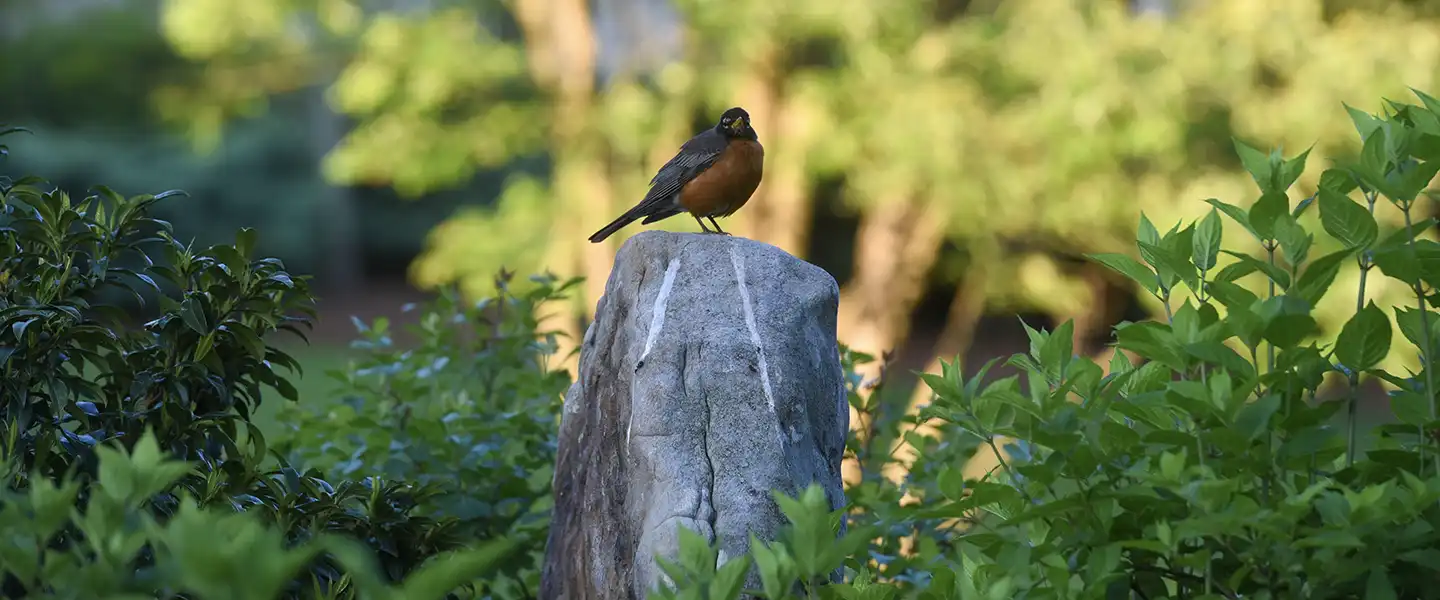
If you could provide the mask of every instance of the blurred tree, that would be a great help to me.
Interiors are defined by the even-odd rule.
[[[73,127],[81,125],[114,129],[132,128],[150,119],[150,91],[169,82],[186,82],[191,70],[159,34],[154,10],[129,5],[88,7],[86,2],[44,4],[30,1],[0,4],[0,83],[11,89],[26,89],[26,93],[0,95],[0,114],[11,120],[25,117],[30,125]]]
[[[851,0],[842,7],[823,0],[675,0],[683,51],[662,67],[622,71],[600,83],[595,19],[585,0],[450,1],[403,9],[339,0],[168,0],[167,22],[178,44],[192,56],[226,67],[234,56],[268,57],[251,77],[224,77],[200,98],[262,98],[268,84],[305,65],[307,42],[286,25],[304,13],[354,36],[332,98],[358,125],[329,157],[329,174],[338,181],[386,182],[412,195],[461,182],[475,169],[539,153],[551,158],[551,172],[518,174],[493,208],[463,212],[436,230],[413,272],[424,286],[459,280],[478,290],[499,264],[589,277],[583,311],[593,310],[617,244],[588,245],[584,236],[642,194],[650,173],[689,135],[731,104],[749,108],[767,150],[767,178],[733,229],[802,255],[816,245],[853,244],[853,273],[836,272],[843,284],[841,337],[861,351],[880,352],[906,340],[915,304],[940,273],[954,273],[956,292],[936,350],[944,356],[963,352],[981,315],[991,311],[1039,311],[1056,320],[1076,319],[1077,349],[1095,353],[1091,338],[1118,316],[1109,274],[1073,260],[1087,252],[1132,252],[1134,214],[1143,208],[1162,229],[1207,210],[1206,196],[1240,201],[1256,193],[1233,159],[1232,134],[1264,147],[1283,144],[1289,155],[1317,143],[1299,189],[1312,189],[1326,162],[1354,150],[1340,104],[1346,100],[1376,112],[1375,92],[1401,97],[1407,87],[1432,88],[1440,71],[1440,24],[1430,2],[1296,0],[1176,2],[1012,0]],[[811,231],[818,202],[834,194],[860,218],[853,240],[826,240],[827,231]],[[1344,306],[1320,306],[1326,330],[1340,326]],[[965,268],[953,270],[939,258],[948,247]],[[1376,298],[1404,291],[1371,287]]]

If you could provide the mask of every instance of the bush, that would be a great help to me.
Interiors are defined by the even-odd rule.
[[[416,512],[452,525],[462,539],[507,538],[518,548],[496,567],[494,576],[479,582],[475,592],[495,598],[528,598],[538,589],[540,568],[550,519],[552,481],[561,404],[570,380],[567,371],[550,369],[556,333],[543,330],[535,317],[538,304],[558,299],[578,282],[535,277],[524,293],[513,292],[509,273],[495,278],[496,294],[473,303],[463,302],[455,290],[444,290],[434,302],[405,308],[419,312],[413,343],[397,346],[387,319],[355,323],[361,337],[352,345],[361,355],[345,369],[331,374],[338,385],[339,402],[323,408],[289,406],[280,419],[286,435],[278,445],[291,463],[314,467],[337,479],[372,474],[416,482],[435,490]]]
[[[1424,106],[1390,102],[1386,115],[1351,114],[1364,143],[1359,157],[1324,171],[1318,191],[1292,208],[1285,194],[1304,168],[1308,152],[1286,159],[1236,142],[1239,158],[1260,188],[1259,199],[1246,209],[1212,199],[1213,209],[1203,220],[1161,232],[1142,216],[1137,245],[1142,262],[1118,253],[1092,256],[1160,299],[1168,309],[1166,322],[1123,323],[1115,328],[1116,355],[1107,367],[1073,353],[1070,322],[1048,332],[1028,328],[1030,349],[1005,360],[1019,375],[987,379],[998,358],[966,378],[955,363],[923,378],[936,394],[920,416],[979,439],[981,451],[1000,457],[1002,469],[968,481],[942,441],[924,440],[931,452],[898,491],[867,484],[850,489],[852,533],[835,546],[833,525],[788,505],[793,528],[778,545],[752,542],[752,554],[716,569],[713,555],[692,539],[682,560],[669,568],[679,590],[668,597],[735,598],[734,574],[753,562],[766,581],[760,597],[925,598],[1440,598],[1440,456],[1435,367],[1440,318],[1435,312],[1440,243],[1422,237],[1437,221],[1417,218],[1417,204],[1440,167],[1440,101],[1417,92]],[[1330,289],[1338,271],[1351,265],[1366,275],[1395,278],[1414,289],[1417,306],[1385,310],[1364,301],[1364,289]],[[1379,425],[1366,437],[1355,415],[1362,376],[1387,381],[1396,423]],[[1320,338],[1311,310],[1331,291],[1361,299],[1338,336]],[[1376,368],[1393,347],[1392,314],[1401,334],[1421,359],[1418,372],[1401,375]],[[1223,214],[1262,244],[1258,257],[1222,249]],[[1380,232],[1372,213],[1379,208],[1402,211],[1405,228]],[[849,575],[844,583],[822,585],[818,575],[844,564]],[[1317,401],[1328,380],[1347,391],[1342,402]],[[1260,295],[1243,288],[1244,279],[1263,282]],[[1327,240],[1312,233],[1315,213]],[[835,550],[847,546],[861,549],[847,558]],[[897,503],[899,491],[913,496],[915,503]],[[908,548],[897,561],[891,548]]]
[[[290,275],[276,258],[251,258],[256,233],[241,229],[235,243],[197,250],[174,240],[169,223],[149,216],[151,206],[176,192],[126,198],[104,187],[80,202],[37,178],[0,179],[0,452],[7,469],[0,505],[11,525],[0,548],[0,577],[8,597],[100,597],[114,594],[258,598],[314,596],[346,597],[403,579],[420,597],[435,598],[479,573],[507,546],[504,539],[459,562],[435,558],[444,550],[464,546],[449,523],[413,514],[436,493],[425,486],[372,478],[331,483],[314,471],[265,467],[266,439],[248,420],[267,386],[296,399],[285,371],[299,366],[269,341],[282,330],[303,335],[312,315],[305,278]],[[112,287],[158,303],[159,317],[140,324],[105,299]],[[366,553],[339,547],[334,535],[368,545]],[[253,580],[235,565],[265,567]],[[367,552],[378,552],[379,564],[367,565]],[[0,136],[20,131],[0,127]],[[214,545],[202,552],[194,544]]]

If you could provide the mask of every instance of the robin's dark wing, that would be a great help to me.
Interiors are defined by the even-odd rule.
[[[651,186],[645,197],[636,208],[645,207],[650,210],[641,210],[640,214],[648,215],[673,209],[671,203],[684,185],[714,164],[728,146],[728,140],[717,131],[710,129],[694,137],[682,145],[677,155],[660,168],[650,182]]]
[[[640,202],[590,237],[591,242],[600,242],[634,220],[644,217],[642,223],[647,224],[683,212],[676,202],[679,193],[684,186],[715,163],[728,146],[728,140],[720,133],[712,129],[699,134],[682,145],[677,155],[660,168],[651,181],[651,188]]]

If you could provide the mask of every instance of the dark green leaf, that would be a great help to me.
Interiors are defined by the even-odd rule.
[[[1397,596],[1392,582],[1385,570],[1384,567],[1376,567],[1371,569],[1366,583],[1365,600],[1396,600]]]
[[[1165,289],[1172,287],[1177,280],[1183,281],[1192,289],[1198,289],[1198,278],[1195,267],[1188,257],[1167,247],[1139,242],[1141,255],[1148,263],[1154,266],[1163,279]]]
[[[1369,246],[1378,237],[1378,228],[1374,219],[1367,210],[1348,198],[1334,191],[1322,187],[1319,192],[1319,206],[1323,226],[1327,233],[1350,248],[1363,248]]]
[[[1323,256],[1310,263],[1301,274],[1294,288],[1288,291],[1296,296],[1303,299],[1311,305],[1316,306],[1332,284],[1339,270],[1354,254],[1353,249],[1346,249]]]
[[[1404,337],[1419,348],[1424,348],[1426,343],[1430,343],[1432,348],[1436,347],[1435,343],[1440,334],[1440,316],[1433,312],[1427,313],[1418,309],[1409,307],[1395,307],[1396,322]],[[1425,337],[1422,333],[1428,323],[1430,335]]]
[[[1342,196],[1346,196],[1358,187],[1358,183],[1355,180],[1354,176],[1344,169],[1331,168],[1322,172],[1319,185],[1320,189],[1327,189],[1336,194]]]
[[[1278,219],[1289,216],[1290,210],[1288,197],[1281,191],[1265,192],[1249,210],[1248,215],[1250,225],[1262,240],[1275,239],[1276,223]]]
[[[1357,313],[1343,326],[1335,345],[1335,356],[1348,370],[1356,372],[1371,369],[1388,355],[1392,333],[1390,321],[1380,309],[1370,302],[1366,307]]]
[[[1289,347],[1299,344],[1303,339],[1317,332],[1317,324],[1314,318],[1306,314],[1280,314],[1271,319],[1263,334],[1264,339],[1279,347]]]
[[[237,234],[236,249],[243,258],[248,259],[253,255],[258,236],[256,232],[253,228],[241,228]]]
[[[1308,252],[1313,242],[1313,237],[1289,215],[1280,215],[1276,221],[1275,238],[1279,243],[1285,260],[1292,265],[1301,265],[1308,259]]]
[[[1268,394],[1252,402],[1246,403],[1235,417],[1234,426],[1236,432],[1246,440],[1252,441],[1268,430],[1271,419],[1278,410],[1281,404],[1281,397],[1275,394]]]
[[[183,322],[192,330],[202,334],[209,333],[210,329],[203,307],[197,296],[188,296],[182,301],[180,309]]]
[[[1262,272],[1271,280],[1277,283],[1281,289],[1288,289],[1291,282],[1289,274],[1285,271],[1276,265],[1272,265],[1267,261],[1258,260],[1248,255],[1227,250],[1222,250],[1222,252],[1238,259],[1249,268]]]
[[[1425,396],[1415,392],[1406,390],[1395,390],[1390,393],[1390,402],[1393,413],[1397,420],[1408,425],[1422,425],[1427,423],[1431,420],[1430,403]]]

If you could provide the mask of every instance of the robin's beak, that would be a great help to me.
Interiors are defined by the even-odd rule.
[[[732,131],[739,132],[744,130],[748,123],[748,119],[742,117],[736,119],[731,123],[730,127]]]

